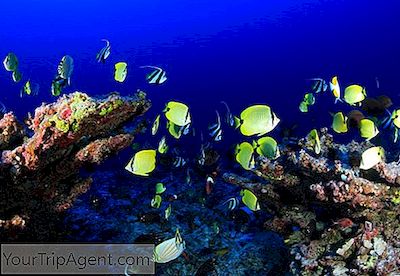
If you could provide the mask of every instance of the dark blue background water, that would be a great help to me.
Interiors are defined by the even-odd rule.
[[[24,78],[40,84],[40,97],[19,99],[19,91],[23,83],[14,84],[8,72],[0,70],[1,100],[21,117],[43,101],[51,101],[50,84],[62,55],[69,54],[75,59],[75,68],[71,86],[65,92],[79,90],[94,95],[117,91],[127,95],[139,88],[147,90],[154,104],[149,118],[156,114],[168,100],[175,99],[188,103],[191,107],[197,127],[203,128],[215,117],[214,108],[224,109],[218,102],[225,99],[237,114],[248,104],[265,103],[271,105],[283,122],[300,122],[305,129],[330,123],[331,118],[326,111],[341,108],[332,104],[333,98],[329,93],[317,99],[317,104],[308,115],[298,113],[298,105],[307,89],[305,79],[313,77],[323,77],[328,79],[337,73],[342,84],[359,83],[366,85],[370,95],[380,94],[374,90],[376,76],[380,80],[382,91],[398,100],[398,79],[400,59],[400,26],[398,16],[399,6],[398,1],[290,1],[241,0],[231,1],[175,1],[103,1],[95,0],[75,1],[71,0],[45,1],[4,1],[0,2],[0,56],[4,56],[10,51],[17,53]],[[137,68],[143,65],[157,65],[167,69],[168,79],[164,86],[150,88],[144,81],[144,70]],[[114,62],[127,61],[129,68],[127,80],[121,84],[113,80]],[[98,64],[95,59],[96,54],[103,46],[102,37],[111,40],[112,52],[105,65]]]
[[[228,102],[236,115],[251,103],[268,103],[287,126],[297,122],[301,135],[313,128],[330,125],[331,117],[328,112],[341,109],[350,110],[346,105],[333,105],[334,98],[329,92],[318,96],[316,104],[308,114],[301,114],[297,108],[308,88],[306,80],[315,77],[329,78],[338,74],[342,87],[354,83],[366,85],[368,94],[374,96],[384,93],[390,95],[395,103],[399,103],[400,26],[398,1],[374,1],[358,0],[346,1],[244,0],[224,1],[206,0],[134,1],[68,0],[46,1],[28,0],[22,1],[0,0],[0,57],[2,61],[10,50],[18,55],[24,79],[40,84],[40,96],[18,98],[23,82],[13,83],[9,72],[0,67],[0,99],[10,110],[14,110],[21,119],[43,101],[49,102],[54,100],[50,92],[50,86],[60,60],[66,53],[75,59],[75,67],[71,85],[65,92],[82,91],[94,96],[118,91],[125,95],[132,94],[139,88],[146,90],[154,105],[146,116],[151,120],[162,110],[165,103],[172,99],[186,102],[191,108],[195,129],[206,131],[206,125],[215,120],[215,109],[224,110],[220,100]],[[146,180],[133,176],[122,169],[134,151],[129,149],[93,173],[94,182],[89,192],[81,197],[66,214],[65,225],[72,241],[98,241],[133,242],[141,233],[162,232],[164,240],[172,235],[179,226],[188,245],[188,253],[198,259],[192,267],[182,257],[172,265],[173,271],[192,273],[210,256],[201,252],[206,249],[215,222],[219,223],[221,230],[220,246],[230,247],[226,263],[228,269],[235,269],[239,266],[237,261],[258,258],[265,261],[263,275],[274,259],[282,259],[275,243],[283,244],[282,240],[265,231],[241,230],[242,225],[221,216],[216,207],[230,197],[239,195],[239,188],[219,180],[207,206],[200,202],[205,178],[193,175],[193,186],[184,185],[185,174],[177,170],[158,172]],[[135,220],[138,213],[152,211],[150,204],[154,183],[161,181],[168,186],[168,193],[183,194],[173,205],[173,213],[168,223],[145,225]],[[167,70],[168,80],[164,85],[155,87],[146,84],[141,65],[157,65]],[[128,62],[128,77],[124,83],[116,83],[113,77],[114,64],[120,61]],[[103,66],[95,61],[96,54],[104,45],[102,38],[110,39],[112,54]],[[240,142],[227,130],[222,146],[229,150],[231,144]],[[377,92],[375,78],[379,78],[381,90]],[[154,137],[150,142],[155,146],[158,141]],[[182,143],[192,143],[188,136]],[[240,265],[252,271],[246,263]],[[146,137],[139,140],[146,143]],[[194,230],[188,227],[194,223]]]

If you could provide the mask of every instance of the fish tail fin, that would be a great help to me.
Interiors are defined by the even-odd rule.
[[[386,118],[382,121],[383,127],[383,129],[387,129],[391,124],[392,123],[391,116]]]
[[[343,100],[339,98],[336,98],[334,104],[337,104],[338,102],[343,103]]]
[[[234,120],[235,124],[234,122],[235,129],[239,128],[242,123],[242,120],[235,116],[234,115]]]

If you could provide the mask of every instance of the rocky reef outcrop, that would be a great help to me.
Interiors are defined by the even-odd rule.
[[[35,110],[35,114],[26,120],[27,127],[20,123],[12,113],[5,114],[0,121],[0,149],[2,153],[0,167],[0,234],[1,240],[8,240],[21,239],[25,241],[38,239],[45,240],[54,236],[51,232],[56,232],[54,224],[59,213],[71,207],[75,199],[89,189],[92,181],[90,176],[81,177],[80,171],[88,165],[99,164],[114,154],[131,145],[135,135],[139,130],[134,133],[124,131],[123,125],[142,115],[150,108],[151,104],[142,91],[131,97],[122,97],[114,93],[103,99],[93,98],[84,93],[77,92],[60,97],[55,103],[41,105]]]
[[[279,159],[274,161],[264,158],[259,159],[254,173],[257,177],[244,178],[232,173],[225,173],[223,177],[226,182],[251,190],[257,195],[262,209],[273,215],[264,224],[265,229],[274,231],[282,235],[291,252],[291,272],[296,275],[400,275],[400,166],[398,162],[387,163],[382,162],[366,172],[359,169],[361,155],[364,150],[372,146],[370,142],[352,142],[346,145],[336,144],[326,129],[320,129],[321,153],[317,155],[313,150],[312,140],[301,139],[298,144],[285,146]]]

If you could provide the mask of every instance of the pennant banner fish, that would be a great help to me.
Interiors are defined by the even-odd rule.
[[[177,168],[185,166],[186,162],[187,163],[185,159],[181,157],[177,156],[175,159],[174,163],[173,164],[174,167]]]
[[[214,141],[221,141],[222,139],[222,138],[221,119],[219,114],[217,110],[216,112],[217,116],[217,122],[209,127],[209,131],[210,131],[209,135],[211,136]]]
[[[109,56],[111,52],[110,51],[111,48],[110,43],[107,39],[102,39],[102,41],[106,42],[106,46],[102,48],[98,54],[97,54],[96,58],[97,62],[100,62],[105,63],[105,61]]]
[[[169,218],[172,212],[172,207],[170,203],[169,206],[166,208],[165,213],[165,219],[168,220],[169,220]]]
[[[227,103],[223,101],[220,102],[224,105],[225,105],[225,106],[227,110],[226,118],[226,122],[230,127],[234,127],[235,123],[234,116],[233,116]]]
[[[160,115],[158,115],[155,120],[152,127],[152,134],[153,136],[156,135],[157,132],[159,128],[160,120]]]
[[[312,87],[311,87],[314,93],[319,93],[324,92],[328,89],[328,85],[327,85],[326,81],[321,78],[312,78],[311,81],[313,81]]]
[[[160,141],[158,147],[158,151],[160,154],[164,154],[167,153],[167,152],[169,148],[166,142],[166,138],[167,137],[163,136]]]
[[[141,66],[141,68],[150,68],[155,70],[146,76],[146,80],[147,80],[149,84],[155,84],[159,85],[164,83],[167,80],[166,73],[164,70],[159,67],[153,66]]]
[[[228,209],[231,211],[237,208],[239,204],[239,200],[237,198],[233,197],[229,199],[223,203],[223,205],[227,205]]]
[[[7,109],[5,105],[1,102],[0,103],[0,113],[4,115],[6,112],[7,114]]]

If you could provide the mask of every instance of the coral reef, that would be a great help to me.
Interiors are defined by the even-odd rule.
[[[361,153],[373,145],[369,142],[358,143],[354,141],[347,145],[336,144],[326,128],[320,130],[321,154],[316,154],[313,149],[312,142],[302,138],[296,146],[283,146],[281,157],[274,161],[263,158],[258,159],[256,169],[252,171],[258,178],[251,177],[247,179],[231,173],[224,173],[224,181],[251,190],[258,196],[262,210],[269,212],[273,216],[265,221],[264,227],[283,235],[286,245],[290,247],[292,261],[290,267],[291,272],[296,275],[400,275],[400,231],[398,226],[400,222],[400,166],[398,162],[387,163],[382,162],[366,172],[359,169]]]
[[[92,182],[91,177],[81,178],[80,173],[85,166],[93,164],[99,164],[114,154],[130,145],[136,133],[125,133],[122,126],[143,114],[150,108],[151,104],[142,92],[132,97],[121,97],[117,93],[113,93],[104,99],[95,99],[83,93],[76,92],[59,98],[56,103],[44,104],[35,110],[35,114],[28,119],[27,123],[33,135],[24,139],[25,133],[29,133],[16,119],[12,113],[5,114],[4,118],[0,121],[0,147],[3,151],[0,166],[0,181],[1,193],[0,206],[1,214],[0,233],[2,237],[11,238],[6,229],[14,229],[18,226],[23,226],[25,232],[31,233],[40,230],[30,226],[37,224],[36,228],[44,226],[37,222],[43,218],[43,214],[49,218],[53,216],[52,212],[56,213],[70,208],[77,197],[88,190]],[[15,223],[22,220],[24,223]]]
[[[22,125],[18,121],[16,117],[15,117],[13,113],[6,113],[0,121],[0,150],[10,149],[11,148],[15,145],[22,141],[23,138],[25,134],[25,131]]]

